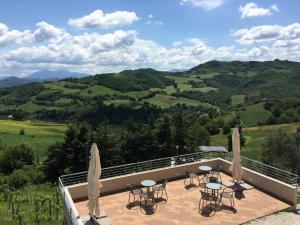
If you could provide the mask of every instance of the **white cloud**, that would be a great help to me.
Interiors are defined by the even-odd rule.
[[[205,10],[210,10],[216,8],[220,6],[224,3],[224,0],[181,0],[180,5],[189,4],[195,7],[199,7],[204,9]]]
[[[300,37],[300,25],[299,23],[295,23],[290,25],[285,26],[273,25],[267,25],[257,26],[249,28],[244,29],[240,29],[232,32],[232,36],[234,36],[241,37],[237,40],[240,44],[247,45],[259,43],[266,42],[270,42],[278,40],[292,40]]]
[[[64,34],[64,31],[61,29],[57,28],[54,26],[47,23],[43,21],[36,24],[37,28],[34,32],[33,34],[36,41],[43,41],[52,39],[56,39],[60,37]]]
[[[139,19],[136,14],[135,12],[121,11],[114,11],[116,12],[104,14],[102,10],[96,10],[91,13],[82,17],[78,18],[73,18],[69,19],[68,23],[76,27],[83,28],[90,28],[94,27],[105,28],[109,28],[131,24]]]
[[[153,16],[154,15],[150,14],[149,13],[148,18],[152,19],[150,18],[153,18]]]
[[[0,47],[3,46],[5,46],[9,44],[22,44],[26,43],[31,42],[33,38],[30,30],[19,31],[17,30],[10,30],[5,24],[1,23],[0,24]]]
[[[279,9],[277,5],[275,4],[274,4],[269,8],[276,12],[279,12]]]
[[[166,47],[152,40],[148,40],[139,36],[136,30],[118,30],[111,32],[103,33],[82,31],[75,35],[67,32],[64,28],[58,28],[45,22],[40,22],[34,31],[27,31],[28,35],[25,35],[28,40],[20,46],[15,45],[18,41],[21,45],[22,38],[13,40],[14,45],[0,50],[0,75],[24,75],[36,70],[44,68],[53,69],[65,69],[93,74],[93,73],[114,72],[126,69],[132,69],[144,67],[150,67],[161,70],[168,70],[176,68],[181,69],[185,69],[213,59],[222,60],[271,60],[275,58],[296,60],[300,62],[300,24],[296,23],[285,26],[273,25],[266,25],[253,27],[232,31],[232,36],[236,38],[239,44],[235,45],[213,47],[198,37],[175,41],[170,47]],[[5,24],[0,24],[0,40],[4,37],[9,37],[8,33],[21,33],[24,37],[24,32],[11,30]]]
[[[239,9],[240,14],[241,12],[241,17],[242,19],[252,17],[259,17],[268,16],[272,15],[272,12],[278,12],[279,10],[277,5],[275,4],[274,4],[268,8],[257,7],[259,6],[256,3],[252,2],[250,2],[243,6],[240,6]]]

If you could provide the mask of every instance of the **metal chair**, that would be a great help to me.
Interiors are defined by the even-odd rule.
[[[128,185],[130,189],[129,192],[128,204],[129,206],[132,205],[134,206],[135,203],[138,199],[139,201],[139,205],[140,203],[141,196],[143,193],[142,189],[134,187],[130,185]],[[133,200],[131,203],[131,196],[133,196]],[[136,198],[137,196],[137,199]]]
[[[220,178],[220,183],[222,183],[221,173],[222,167],[221,165],[218,165],[214,168],[213,168],[211,172],[211,173],[213,177],[216,173],[216,175],[219,181]]]
[[[235,193],[233,189],[232,191],[231,187],[229,191],[229,188],[224,188],[224,189],[220,195],[220,199],[222,203],[222,205],[224,205],[223,203],[223,199],[229,199],[230,201],[230,205],[232,209],[235,209],[234,194]]]
[[[194,187],[192,186],[196,187],[198,185],[195,185],[194,180],[194,179],[198,179],[199,184],[200,182],[199,176],[195,173],[191,173],[193,172],[186,171],[185,174],[186,172],[186,177],[184,181],[185,186]],[[189,179],[190,181],[190,182],[187,186],[186,184],[186,180]]]
[[[201,195],[199,202],[199,213],[203,214],[204,213],[203,211],[205,207],[206,207],[210,208],[210,212],[207,214],[209,214],[213,211],[214,211],[215,214],[215,210],[213,210],[212,210],[211,203],[214,202],[214,206],[217,204],[215,204],[217,201],[217,197],[206,191],[200,191]]]
[[[160,192],[161,194],[160,198],[162,198],[165,192],[166,200],[168,200],[168,194],[167,196],[166,186],[168,182],[168,181],[169,180],[165,179],[162,184],[157,185],[152,188],[153,192],[156,193],[157,196],[156,197],[157,200]]]

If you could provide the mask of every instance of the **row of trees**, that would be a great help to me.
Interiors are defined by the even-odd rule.
[[[45,162],[45,169],[47,177],[51,180],[56,180],[59,175],[71,172],[76,172],[83,171],[87,169],[90,146],[92,142],[98,143],[101,153],[102,166],[104,167],[147,160],[181,154],[193,152],[201,145],[209,145],[210,139],[210,135],[198,120],[190,126],[187,126],[181,114],[179,113],[172,118],[166,115],[156,120],[150,120],[148,124],[134,122],[133,120],[129,120],[122,130],[113,133],[107,120],[106,120],[93,130],[89,125],[82,123],[76,123],[67,129],[64,141],[53,145],[49,147],[48,158]]]

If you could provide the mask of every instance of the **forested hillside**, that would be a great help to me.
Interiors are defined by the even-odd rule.
[[[18,119],[32,119],[67,122],[74,119],[85,119],[90,122],[98,123],[106,117],[112,122],[117,124],[134,117],[139,121],[146,121],[150,114],[158,115],[163,111],[167,111],[176,106],[181,104],[191,108],[195,111],[215,111],[221,116],[231,114],[257,118],[258,114],[266,116],[249,121],[245,118],[245,126],[252,126],[258,124],[270,124],[299,121],[300,87],[300,63],[288,61],[275,60],[264,62],[243,62],[237,61],[229,62],[211,61],[193,68],[185,72],[163,72],[150,69],[127,70],[119,73],[99,74],[78,79],[72,78],[51,82],[25,84],[18,87],[4,88],[0,89],[0,116],[13,115]]]

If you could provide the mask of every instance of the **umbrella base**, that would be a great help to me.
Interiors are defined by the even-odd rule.
[[[81,218],[84,225],[112,225],[111,221],[103,210],[101,210],[100,215],[99,217],[92,216],[92,217],[89,215],[82,216]]]

